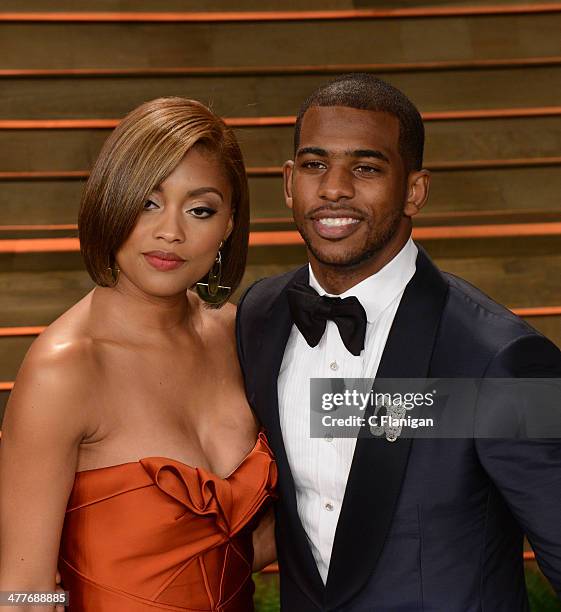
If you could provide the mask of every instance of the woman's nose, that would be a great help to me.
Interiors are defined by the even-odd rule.
[[[185,239],[185,232],[182,220],[177,212],[170,209],[166,210],[159,216],[158,223],[155,228],[155,237],[162,239],[168,242],[183,242]]]

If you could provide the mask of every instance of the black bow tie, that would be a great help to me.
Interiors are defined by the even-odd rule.
[[[325,331],[327,319],[334,321],[338,328],[342,340],[346,347],[353,355],[358,356],[364,347],[367,319],[365,311],[363,307],[355,296],[344,298],[321,296],[309,285],[295,284],[286,291],[293,320],[311,348],[318,344]]]

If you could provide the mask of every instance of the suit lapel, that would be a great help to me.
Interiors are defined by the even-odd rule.
[[[353,597],[363,587],[374,571],[394,514],[406,469],[412,441],[408,439],[399,439],[395,442],[363,435],[358,438],[335,536],[326,588],[325,603],[333,610]],[[424,378],[428,376],[431,356],[447,292],[447,284],[423,250],[419,248],[415,273],[404,292],[390,331],[377,373],[377,378]]]
[[[262,326],[256,335],[259,339],[259,349],[251,352],[260,361],[255,369],[257,380],[255,387],[254,405],[265,429],[278,466],[279,481],[278,486],[282,500],[283,520],[283,532],[290,539],[283,543],[283,550],[290,566],[291,575],[306,595],[321,609],[324,586],[308,543],[307,536],[298,515],[294,482],[287,457],[280,424],[277,387],[277,381],[286,346],[293,323],[284,289],[267,312],[263,313]],[[288,286],[293,282],[308,283],[308,270],[307,265],[297,271]]]

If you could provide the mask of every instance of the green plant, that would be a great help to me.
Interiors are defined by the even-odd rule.
[[[280,608],[279,597],[279,580],[277,574],[254,574],[255,592],[254,599],[256,612],[279,612]]]
[[[551,587],[541,573],[536,567],[528,566],[525,573],[529,599],[532,612],[561,612],[561,603],[556,597]]]
[[[561,612],[561,603],[556,597],[551,587],[537,568],[529,564],[526,570],[526,582],[530,604],[532,612]],[[279,586],[278,575],[274,574],[254,574],[254,580],[256,588],[255,593],[255,608],[256,612],[279,612]]]

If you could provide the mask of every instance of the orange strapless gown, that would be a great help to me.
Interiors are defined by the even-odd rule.
[[[168,458],[150,457],[134,462],[80,472],[76,476],[66,513],[61,543],[59,565],[64,588],[70,592],[70,612],[138,612],[163,610],[189,612],[213,611],[228,612],[249,612],[253,610],[253,585],[251,574],[253,557],[252,530],[274,492],[277,477],[276,466],[264,435],[260,433],[254,448],[231,474],[223,479],[201,468],[195,468]]]

